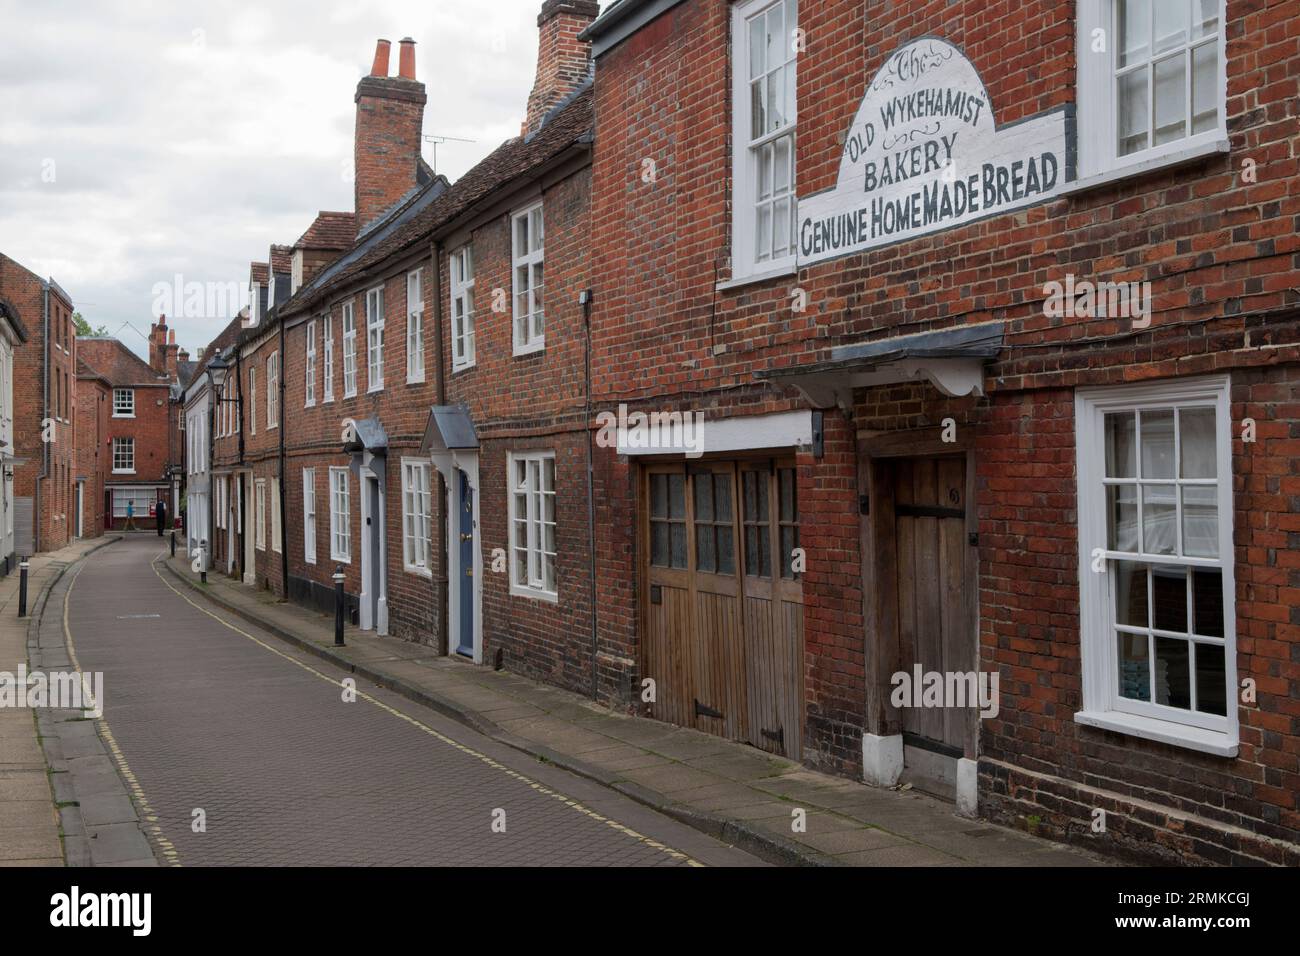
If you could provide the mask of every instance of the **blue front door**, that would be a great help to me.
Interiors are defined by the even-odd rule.
[[[457,653],[472,657],[474,650],[474,545],[473,492],[465,473],[458,469],[457,476],[459,487],[459,576],[458,588],[459,600],[459,628]]]

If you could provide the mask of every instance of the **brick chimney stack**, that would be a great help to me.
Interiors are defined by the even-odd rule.
[[[179,347],[176,342],[176,334],[174,329],[168,331],[167,341],[164,347],[164,373],[170,381],[178,381],[178,357]]]
[[[535,85],[528,99],[527,115],[521,130],[523,136],[535,132],[541,125],[546,114],[590,77],[590,42],[578,40],[578,35],[599,15],[599,3],[594,0],[545,0],[538,18],[539,46]]]
[[[354,156],[355,169],[354,194],[357,235],[417,186],[421,157],[423,112],[427,97],[424,85],[415,79],[415,41],[408,38],[401,41],[399,76],[388,77],[390,43],[379,39],[370,75],[359,81],[355,97],[356,109]]]
[[[166,315],[161,314],[157,323],[151,323],[148,339],[148,365],[159,375],[165,374],[166,364],[166,347],[169,330],[166,323]]]

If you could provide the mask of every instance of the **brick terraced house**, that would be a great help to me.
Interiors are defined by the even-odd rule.
[[[0,253],[0,298],[8,315],[15,317],[26,330],[27,340],[13,348],[12,453],[5,465],[6,499],[12,507],[5,519],[5,533],[12,526],[14,553],[20,557],[64,547],[73,540],[76,509],[75,392],[78,346],[72,319],[72,298],[52,279],[43,279],[10,258]]]
[[[744,741],[883,786],[905,780],[956,799],[962,811],[1147,860],[1300,864],[1300,281],[1300,5],[1293,0],[1092,0],[995,4],[965,0],[619,0],[586,31],[596,60],[591,252],[593,405],[597,411],[704,414],[700,446],[621,439],[596,459],[598,631],[606,697],[636,702],[654,716]],[[655,680],[655,701],[641,705],[643,680]]]
[[[178,349],[174,331],[167,326],[165,315],[149,328],[149,363],[140,359],[120,340],[110,337],[84,336],[77,340],[83,370],[108,382],[111,389],[107,434],[103,437],[104,481],[104,529],[123,530],[127,525],[130,504],[136,530],[154,530],[157,502],[165,502],[169,515],[176,516],[176,470],[182,463],[175,439],[177,412],[171,389],[177,378]]]
[[[75,442],[76,454],[75,474],[78,485],[79,503],[76,536],[87,538],[99,537],[105,532],[108,512],[106,490],[111,464],[110,417],[113,405],[113,386],[109,379],[89,366],[83,358],[78,358],[76,392],[77,409]]]

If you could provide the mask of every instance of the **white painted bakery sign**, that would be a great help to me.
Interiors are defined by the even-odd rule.
[[[975,68],[959,49],[938,38],[924,38],[905,45],[890,56],[873,79],[846,138],[837,185],[831,190],[803,198],[799,202],[799,262],[809,264],[907,239],[1040,202],[1061,191],[1067,176],[1066,117],[1063,109],[998,128],[987,92]]]

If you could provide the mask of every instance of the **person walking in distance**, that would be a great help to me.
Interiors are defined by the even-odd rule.
[[[165,500],[159,499],[156,506],[157,534],[159,537],[163,536],[166,525],[167,517],[167,508]]]
[[[126,508],[126,522],[123,530],[130,531],[135,530],[134,521],[134,503],[132,500],[128,500]]]

